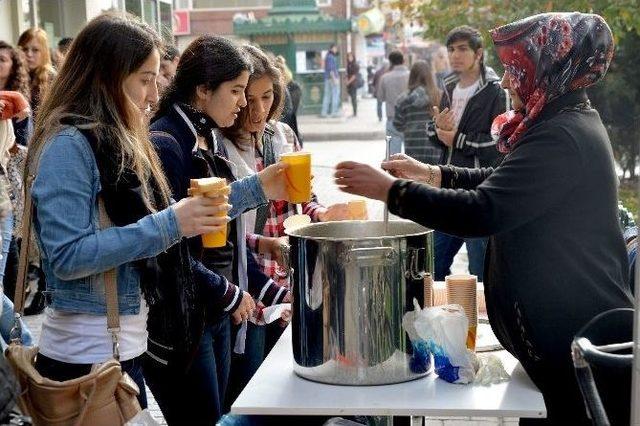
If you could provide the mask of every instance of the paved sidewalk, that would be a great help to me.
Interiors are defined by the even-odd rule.
[[[337,141],[341,140],[384,141],[385,133],[385,118],[380,122],[377,117],[376,108],[376,100],[373,98],[360,98],[358,106],[358,117],[351,117],[352,111],[350,104],[343,103],[343,112],[342,117],[336,118],[323,118],[318,115],[310,115],[298,116],[298,126],[303,136],[304,142],[321,141]]]

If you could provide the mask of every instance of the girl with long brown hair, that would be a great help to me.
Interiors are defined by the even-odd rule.
[[[295,134],[289,126],[277,121],[282,113],[285,94],[284,78],[274,58],[255,46],[245,45],[243,49],[251,60],[253,68],[246,90],[247,106],[243,108],[233,126],[216,130],[216,135],[222,142],[223,154],[234,164],[234,172],[237,178],[250,176],[278,163],[280,155],[286,152],[296,151],[301,148]],[[247,243],[263,272],[275,281],[285,290],[289,289],[287,275],[282,268],[280,244],[285,235],[283,222],[286,218],[296,213],[296,205],[284,199],[276,199],[256,210],[247,212],[243,215],[247,234]],[[246,349],[243,354],[233,353],[230,384],[227,401],[232,402],[256,371],[270,348],[269,342],[279,336],[283,329],[279,324],[264,326],[249,324],[247,331]],[[326,220],[332,217],[338,219],[347,215],[345,204],[328,209],[321,205],[313,194],[312,201],[302,204],[302,211],[316,221]],[[288,292],[284,302],[291,301]]]
[[[419,59],[412,65],[409,76],[408,89],[399,99],[396,105],[394,120],[394,127],[404,135],[404,145],[406,154],[422,162],[430,164],[438,164],[444,151],[442,147],[430,141],[425,131],[427,122],[432,119],[432,107],[440,104],[440,92],[434,80],[434,71],[430,63]]]
[[[30,95],[31,107],[34,112],[36,111],[47,89],[48,89],[56,75],[52,62],[49,47],[47,34],[42,28],[30,28],[22,33],[18,41],[19,48],[23,51],[25,56],[30,78]]]
[[[158,99],[156,81],[159,71],[161,40],[151,28],[134,19],[112,14],[104,14],[94,19],[79,33],[57,78],[43,101],[27,160],[26,185],[30,186],[34,207],[34,226],[41,251],[43,269],[46,276],[48,298],[35,368],[44,376],[61,382],[88,374],[93,364],[105,362],[114,355],[111,337],[106,329],[105,272],[116,269],[120,323],[118,335],[121,366],[139,386],[141,406],[147,405],[140,358],[147,348],[147,328],[163,330],[157,338],[162,344],[179,346],[179,356],[188,357],[197,345],[202,330],[204,313],[194,301],[201,298],[214,307],[220,306],[229,283],[191,260],[184,238],[220,230],[227,220],[213,215],[227,209],[224,199],[192,198],[170,205],[170,192],[158,158],[148,136],[146,114]],[[165,302],[175,290],[184,295],[179,306]],[[108,215],[113,227],[101,228],[99,216]]]

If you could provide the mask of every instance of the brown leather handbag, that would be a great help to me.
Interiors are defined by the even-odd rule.
[[[34,366],[39,347],[26,347],[22,345],[20,319],[24,311],[24,303],[33,208],[31,197],[31,188],[35,175],[30,169],[26,187],[25,206],[23,216],[23,235],[20,256],[15,298],[16,323],[11,332],[11,342],[5,353],[6,357],[16,374],[21,389],[18,404],[23,413],[31,416],[34,426],[46,425],[57,426],[102,426],[123,425],[141,411],[137,397],[139,390],[136,384],[127,374],[122,372],[119,360],[119,345],[118,340],[119,322],[116,269],[104,273],[107,313],[107,328],[113,339],[113,359],[101,364],[94,365],[90,373],[75,379],[59,382],[44,377],[37,372]],[[99,201],[100,223],[102,228],[112,226],[103,205]]]

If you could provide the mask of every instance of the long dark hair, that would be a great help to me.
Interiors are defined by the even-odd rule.
[[[36,121],[34,136],[30,145],[27,163],[33,162],[46,142],[70,120],[77,123],[77,127],[92,130],[99,141],[112,144],[121,157],[120,170],[130,169],[137,175],[141,183],[145,200],[151,210],[155,210],[150,182],[154,178],[167,202],[170,191],[156,153],[149,139],[147,124],[140,118],[138,108],[124,91],[124,80],[139,68],[155,50],[159,52],[162,44],[160,38],[149,26],[130,16],[112,13],[106,13],[95,18],[86,25],[73,42],[60,71],[40,106]]]
[[[12,66],[4,90],[10,90],[19,92],[29,100],[31,95],[30,90],[30,82],[28,69],[25,61],[24,54],[21,50],[15,48],[6,42],[0,40],[0,50],[9,50],[12,62]]]
[[[419,87],[423,87],[430,99],[430,106],[439,105],[440,97],[440,92],[434,80],[433,71],[431,64],[423,60],[418,60],[412,65],[409,76],[408,85],[408,91],[410,92]]]
[[[154,119],[155,120],[169,112],[175,102],[190,103],[195,98],[196,88],[201,85],[212,91],[218,88],[222,83],[235,79],[244,71],[251,71],[251,65],[249,60],[239,47],[233,42],[223,37],[207,34],[199,37],[191,43],[181,55],[174,79],[164,92]]]
[[[279,119],[284,107],[285,95],[286,88],[283,73],[274,56],[266,53],[258,47],[251,45],[243,45],[242,49],[247,55],[251,61],[253,71],[250,76],[247,88],[255,81],[267,75],[272,80],[273,86],[273,103],[266,118],[266,122]],[[243,126],[250,117],[250,107],[248,103],[240,112],[233,126],[221,129],[224,136],[228,139],[239,149],[245,149],[240,146],[238,139],[242,132]]]

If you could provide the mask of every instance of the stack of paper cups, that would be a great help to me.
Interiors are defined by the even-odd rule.
[[[430,307],[434,306],[434,295],[433,280],[431,274],[427,274],[424,278],[424,303],[423,307]]]
[[[462,306],[469,321],[469,329],[467,339],[467,347],[472,350],[475,350],[478,318],[477,311],[478,311],[477,298],[477,277],[474,275],[464,275],[450,275],[445,278],[447,294],[447,304],[458,304]]]

